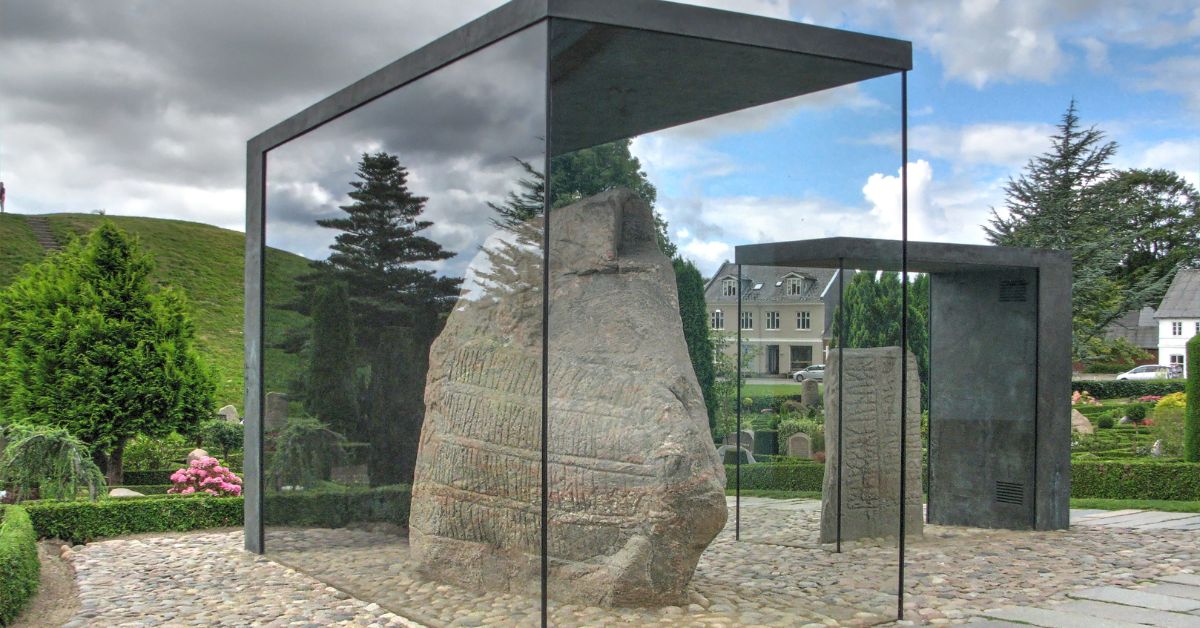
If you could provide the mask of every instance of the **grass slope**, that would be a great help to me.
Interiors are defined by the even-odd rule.
[[[189,297],[199,348],[217,376],[217,406],[231,403],[241,409],[243,404],[243,297],[244,237],[242,233],[203,224],[154,218],[76,214],[50,214],[45,216],[52,232],[60,242],[86,234],[107,217],[120,228],[139,237],[144,248],[152,254],[156,262],[155,281],[182,289]],[[18,273],[22,264],[40,260],[44,254],[21,215],[2,215],[0,223],[0,286],[7,285]],[[307,259],[283,251],[271,250],[268,254],[266,281],[270,298],[267,315],[273,324],[286,321],[293,325],[298,315],[275,307],[294,296],[294,278],[307,270]],[[281,390],[297,366],[295,357],[268,349],[266,381],[268,390]]]

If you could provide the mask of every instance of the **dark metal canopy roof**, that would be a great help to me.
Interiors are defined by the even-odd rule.
[[[838,267],[895,271],[901,270],[902,255],[901,242],[896,240],[836,237],[829,238],[736,246],[735,251],[735,263],[747,265],[805,266],[834,268]],[[1070,264],[1071,259],[1069,253],[1044,249],[909,241],[908,246],[908,272],[950,272],[1007,268],[1035,268],[1053,265]]]
[[[344,88],[250,140],[251,149],[267,151],[370,102],[452,62],[546,19],[552,20],[547,76],[553,104],[551,115],[552,155],[909,69],[912,67],[910,42],[799,23],[654,0],[513,0]]]

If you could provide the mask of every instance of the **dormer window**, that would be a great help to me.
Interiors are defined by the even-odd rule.
[[[798,296],[803,294],[803,280],[798,277],[789,277],[787,280],[787,296]]]
[[[737,288],[736,281],[731,278],[723,279],[722,286],[722,296],[737,296]]]

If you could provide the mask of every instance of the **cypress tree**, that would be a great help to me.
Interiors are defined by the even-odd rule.
[[[1186,393],[1185,427],[1183,453],[1186,461],[1193,462],[1200,462],[1200,335],[1196,335],[1187,342],[1186,349],[1187,372]]]
[[[704,282],[698,269],[691,261],[677,257],[672,261],[675,270],[679,302],[679,311],[690,360],[701,390],[708,415],[710,430],[715,429],[717,414],[717,400],[714,389],[715,371],[713,361],[713,344],[710,337],[707,311],[704,295]]]

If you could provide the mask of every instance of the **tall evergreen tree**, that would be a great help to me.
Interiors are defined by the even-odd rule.
[[[702,392],[709,419],[710,430],[715,430],[718,407],[714,386],[715,374],[713,360],[713,346],[704,295],[704,281],[698,269],[691,261],[676,257],[673,261],[676,276],[679,301],[679,310],[685,338],[691,363]]]
[[[320,267],[346,286],[352,307],[355,342],[367,364],[368,378],[362,411],[366,429],[358,437],[370,439],[370,473],[373,484],[411,482],[424,410],[423,389],[427,369],[428,351],[458,293],[462,279],[442,276],[418,264],[452,258],[455,254],[421,234],[433,224],[421,218],[427,198],[415,195],[407,187],[407,172],[396,156],[381,152],[362,155],[349,197],[355,202],[339,207],[347,216],[317,221],[320,226],[340,231],[331,247],[333,253]]]
[[[28,270],[0,294],[0,387],[0,423],[22,423],[63,427],[91,447],[98,462],[105,466],[110,483],[122,482],[122,456],[126,442],[135,435],[162,436],[175,430],[188,431],[213,414],[215,382],[194,348],[194,331],[183,294],[170,288],[155,290],[149,278],[154,264],[137,241],[106,220],[87,237]]]
[[[1103,338],[1105,327],[1125,313],[1156,301],[1164,292],[1173,269],[1151,268],[1140,262],[1137,240],[1143,234],[1143,245],[1154,236],[1144,214],[1139,217],[1136,188],[1131,179],[1111,178],[1109,163],[1117,148],[1116,142],[1106,141],[1104,133],[1095,127],[1083,129],[1072,99],[1047,152],[1032,159],[1019,177],[1006,185],[1006,215],[995,211],[984,229],[991,241],[998,245],[1049,248],[1071,252],[1073,267],[1073,355],[1080,360],[1102,359],[1111,350]],[[1123,271],[1131,263],[1147,272]]]
[[[330,280],[319,284],[313,293],[311,312],[311,336],[303,397],[305,410],[337,432],[355,439],[364,438],[366,430],[359,425],[357,370],[355,330],[348,289],[344,283]]]

